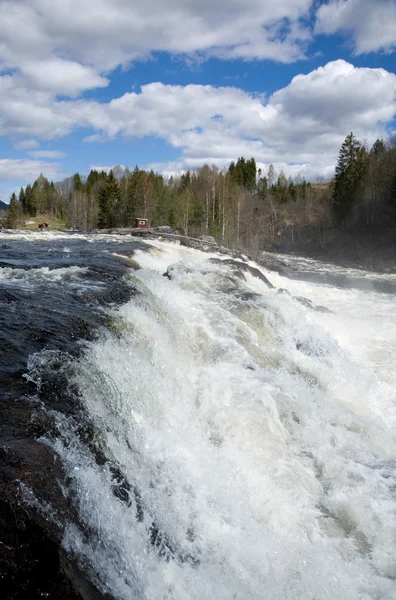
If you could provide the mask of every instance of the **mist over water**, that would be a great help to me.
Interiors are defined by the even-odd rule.
[[[62,354],[62,367],[73,390],[78,394],[94,433],[89,441],[81,437],[79,425],[60,411],[56,413],[58,435],[42,439],[60,454],[70,480],[66,494],[78,508],[81,525],[67,524],[62,544],[101,591],[119,599],[176,600],[220,599],[323,600],[392,600],[396,598],[396,376],[394,361],[396,345],[395,295],[370,289],[333,285],[338,268],[309,261],[309,271],[318,274],[318,281],[304,275],[303,259],[296,260],[297,279],[260,268],[276,289],[247,273],[242,280],[230,266],[211,263],[208,254],[155,240],[134,250],[133,259],[141,269],[128,268],[124,276],[137,293],[120,307],[109,310],[109,325],[78,359]],[[30,355],[28,376],[36,382],[60,360],[58,351],[49,350]],[[77,264],[51,273],[71,285],[87,274],[88,265]],[[303,296],[334,312],[320,313],[298,302],[293,296]],[[4,267],[1,281],[24,279],[18,268]],[[364,279],[393,283],[393,276],[366,274]],[[49,279],[48,271],[37,269],[25,277]],[[109,248],[110,254],[122,255],[125,241],[119,239],[119,248]],[[349,279],[363,276],[346,269]],[[292,296],[277,293],[278,288],[287,289]],[[95,246],[95,237],[85,240]],[[70,250],[68,239],[61,243]],[[98,452],[107,459],[99,462]]]

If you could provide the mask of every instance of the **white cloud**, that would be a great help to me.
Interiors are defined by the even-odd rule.
[[[128,67],[133,60],[149,58],[154,52],[162,51],[194,61],[216,56],[225,59],[270,59],[287,63],[303,57],[312,37],[308,16],[317,4],[316,33],[343,33],[351,34],[357,54],[380,49],[389,51],[396,45],[396,0],[330,0],[324,4],[313,0],[200,0],[157,0],[134,2],[127,0],[4,0],[0,2],[0,136],[10,136],[15,148],[28,151],[33,160],[9,161],[0,174],[4,178],[8,167],[10,180],[18,172],[24,181],[32,181],[44,168],[56,179],[60,166],[40,159],[61,159],[64,155],[59,151],[37,150],[40,140],[56,140],[80,128],[88,129],[87,142],[104,142],[117,136],[134,137],[157,136],[181,152],[176,163],[160,166],[165,170],[193,168],[206,162],[225,165],[240,155],[254,155],[261,164],[289,165],[289,173],[301,169],[306,173],[330,173],[340,144],[350,130],[368,142],[386,133],[386,126],[395,114],[395,75],[382,69],[359,69],[344,61],[335,61],[307,74],[295,77],[290,84],[268,98],[253,96],[235,87],[215,87],[208,85],[171,85],[155,82],[105,103],[80,99],[83,92],[109,85],[107,75],[118,66]]]
[[[81,69],[92,69],[86,76],[86,85],[106,85],[97,73],[110,71],[119,65],[127,65],[137,58],[144,58],[156,51],[164,51],[172,54],[210,56],[251,58],[267,58],[288,62],[303,56],[306,43],[311,35],[299,19],[307,16],[313,0],[250,0],[242,3],[238,0],[216,0],[196,2],[196,0],[168,0],[165,6],[162,0],[147,0],[143,3],[126,0],[65,0],[58,2],[51,0],[8,0],[0,5],[0,44],[3,64],[8,68],[18,68],[32,76],[36,85],[47,87],[61,85],[68,93],[76,81],[81,83]],[[67,65],[59,65],[67,80],[58,77],[50,65],[48,81],[43,63],[59,61],[66,58]]]
[[[18,136],[25,138],[52,139],[63,136],[70,132],[75,124],[75,120],[62,113],[62,103],[56,101],[53,95],[49,91],[35,90],[30,89],[25,79],[18,74],[0,76],[0,136],[12,135],[14,139]]]
[[[60,167],[57,163],[34,160],[28,160],[18,159],[14,160],[10,159],[0,159],[0,181],[22,181],[26,183],[31,183],[42,173],[50,180],[57,180],[63,175],[61,171]]]
[[[316,33],[334,34],[340,32],[345,32],[352,35],[356,53],[359,54],[381,50],[390,51],[396,47],[396,0],[332,0],[328,3],[321,5],[317,12]]]
[[[154,136],[162,139],[171,146],[180,150],[180,157],[175,164],[160,166],[166,171],[198,167],[206,162],[224,166],[239,156],[254,156],[258,162],[265,164],[288,165],[288,172],[302,172],[310,177],[317,174],[326,176],[332,171],[339,148],[346,135],[352,130],[356,136],[370,144],[378,137],[386,137],[386,126],[396,114],[396,75],[383,69],[357,68],[341,59],[327,64],[307,74],[294,77],[290,84],[266,99],[234,87],[215,87],[208,85],[168,85],[158,82],[144,85],[139,92],[128,93],[107,103],[79,100],[57,101],[45,91],[29,94],[7,75],[0,79],[0,86],[8,87],[8,93],[0,96],[0,112],[3,116],[0,126],[0,132],[51,139],[60,137],[76,128],[87,128],[94,131],[88,139],[96,141],[124,137],[137,137]],[[30,154],[36,158],[57,158],[61,155],[54,151],[38,151]]]
[[[377,137],[386,136],[386,125],[396,113],[396,75],[381,69],[357,68],[339,59],[307,74],[295,77],[288,86],[274,93],[266,102],[261,97],[253,97],[238,88],[192,85],[184,86],[169,86],[159,83],[150,84],[142,87],[141,93],[129,93],[104,105],[83,109],[84,119],[90,117],[92,126],[100,126],[102,136],[140,136],[153,135],[163,138],[172,146],[181,150],[181,158],[173,164],[158,166],[168,172],[197,167],[205,163],[224,166],[238,156],[253,156],[262,164],[274,163],[294,174],[302,170],[306,176],[322,175],[327,177],[332,172],[339,148],[347,133],[352,130],[359,137],[371,144]]]
[[[37,140],[31,139],[23,139],[19,141],[13,143],[15,149],[22,150],[28,150],[36,148],[38,148],[40,144]]]
[[[92,68],[84,66],[77,62],[73,61],[56,58],[46,60],[24,61],[21,67],[21,71],[27,81],[27,85],[32,88],[70,96],[75,96],[86,90],[108,86],[109,80],[101,76]]]
[[[28,153],[28,154],[34,158],[41,159],[39,158],[54,159],[61,159],[67,156],[66,153],[59,151],[44,150],[40,150],[38,151],[32,151]]]

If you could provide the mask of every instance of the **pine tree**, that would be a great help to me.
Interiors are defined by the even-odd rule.
[[[237,163],[231,162],[230,167],[229,165],[228,173],[232,179],[235,184],[241,187],[244,187],[250,191],[254,190],[256,187],[256,177],[257,173],[256,162],[253,156],[250,160],[246,161],[244,157],[239,157]]]
[[[99,214],[98,223],[100,228],[108,228],[114,226],[114,217],[117,210],[118,204],[120,201],[120,191],[118,182],[114,175],[113,171],[111,170],[108,176],[106,184],[100,189],[99,196]]]
[[[84,187],[84,186],[82,182],[81,177],[78,172],[73,177],[73,189],[76,191],[82,191]]]
[[[374,143],[371,149],[370,154],[374,155],[378,157],[382,156],[386,151],[386,147],[384,142],[383,139],[377,139]]]
[[[33,196],[32,187],[29,183],[26,187],[24,195],[24,201],[22,205],[23,212],[29,215],[34,215]]]
[[[18,222],[20,210],[19,211],[19,206],[17,198],[15,193],[13,193],[10,199],[9,207],[7,213],[7,226],[12,229],[15,228]]]
[[[20,205],[23,210],[25,210],[25,191],[23,187],[20,188],[19,196],[18,200],[19,200]]]
[[[333,198],[336,215],[340,218],[344,218],[349,212],[356,199],[360,184],[364,174],[366,166],[366,150],[351,132],[346,138],[341,147],[335,172]]]
[[[252,157],[246,164],[246,170],[245,179],[244,183],[246,188],[250,191],[252,191],[256,189],[256,183],[257,171],[256,162],[254,158]]]

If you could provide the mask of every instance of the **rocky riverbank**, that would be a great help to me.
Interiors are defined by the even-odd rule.
[[[88,244],[70,241],[65,251],[64,243],[25,242],[18,240],[4,245],[1,258],[0,313],[0,579],[1,597],[8,600],[29,600],[47,598],[51,600],[89,600],[103,598],[61,548],[66,523],[80,525],[72,495],[66,493],[67,481],[60,461],[49,441],[57,435],[56,415],[66,415],[76,420],[81,428],[81,434],[90,437],[89,424],[79,416],[82,410],[78,397],[70,387],[68,374],[64,367],[66,357],[78,357],[83,350],[85,342],[96,338],[108,323],[108,308],[126,302],[134,292],[133,287],[124,280],[125,265],[111,255],[91,251]],[[32,358],[46,360],[52,356],[50,369],[38,375],[31,363]]]

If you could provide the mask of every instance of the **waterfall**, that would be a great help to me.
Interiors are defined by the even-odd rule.
[[[55,375],[64,379],[64,393],[79,403],[82,410],[72,417],[60,409],[52,411],[57,433],[45,434],[39,440],[59,454],[68,479],[63,494],[76,508],[79,520],[65,523],[62,547],[101,592],[117,599],[177,600],[228,599],[314,600],[396,599],[396,433],[395,371],[396,327],[391,318],[395,307],[394,295],[377,291],[374,285],[341,287],[329,282],[332,276],[358,276],[355,271],[289,257],[286,264],[301,277],[293,277],[249,263],[268,279],[273,288],[251,270],[242,270],[215,253],[209,254],[159,241],[141,242],[133,253],[133,268],[129,268],[130,253],[124,253],[121,239],[118,247],[107,250],[127,267],[123,279],[135,292],[126,302],[105,308],[109,319],[97,338],[87,342],[79,356],[57,349],[44,349],[29,356],[28,377],[38,386]],[[315,281],[300,276],[304,270],[322,276]],[[367,273],[364,280],[381,280],[381,276]],[[75,270],[67,276],[87,276]],[[394,275],[382,277],[392,284]],[[329,310],[314,310],[319,304]],[[49,279],[46,270],[39,277]]]

